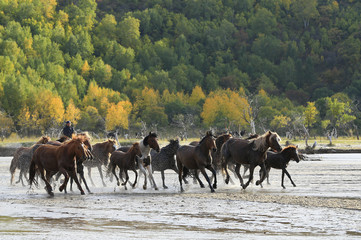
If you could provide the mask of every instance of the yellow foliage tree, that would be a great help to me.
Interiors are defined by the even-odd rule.
[[[316,107],[314,102],[309,102],[308,101],[307,106],[304,112],[304,122],[305,124],[308,128],[313,125],[316,121],[316,117],[318,114],[319,113]]]
[[[80,119],[80,109],[76,107],[72,99],[69,101],[68,108],[67,106],[65,114],[64,116],[65,120],[70,120],[73,124],[77,124],[79,119]]]
[[[196,105],[200,101],[205,99],[206,97],[201,87],[199,86],[195,86],[193,89],[191,94],[189,98],[189,104],[194,105]]]
[[[281,129],[287,126],[287,124],[292,120],[288,117],[283,115],[277,115],[277,117],[276,115],[272,121],[271,120],[270,126],[273,128],[277,129]]]
[[[122,100],[119,92],[106,88],[99,87],[95,82],[91,82],[89,85],[88,91],[86,95],[83,100],[83,105],[86,106],[94,106],[98,111],[101,116],[105,117],[110,106],[110,102],[116,104]]]
[[[64,106],[61,98],[50,91],[51,90],[43,89],[45,90],[40,90],[36,97],[35,104],[33,112],[34,113],[36,112],[38,116],[38,120],[40,127],[44,130],[48,128],[54,124],[61,124],[64,119]]]
[[[111,104],[109,108],[107,113],[105,122],[107,131],[114,130],[119,127],[124,129],[128,129],[129,125],[128,119],[130,111],[131,111],[131,106],[130,102],[126,101],[122,101],[117,104]]]
[[[225,90],[219,90],[215,92],[211,92],[205,101],[201,115],[206,125],[210,126],[214,125],[223,126],[230,128],[231,124],[235,124],[238,126],[242,126],[247,124],[244,114],[249,107],[249,103],[245,97],[241,96],[239,92],[235,92],[229,89]]]

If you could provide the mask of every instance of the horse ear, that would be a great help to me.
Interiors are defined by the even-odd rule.
[[[150,130],[149,135],[151,135],[151,131]]]

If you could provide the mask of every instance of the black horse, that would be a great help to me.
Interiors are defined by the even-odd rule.
[[[176,165],[175,159],[175,155],[179,147],[180,147],[179,140],[175,140],[171,139],[173,140],[169,140],[169,144],[161,149],[159,153],[158,154],[155,150],[151,150],[152,167],[152,171],[160,171],[161,173],[163,184],[163,188],[165,189],[169,188],[165,185],[165,178],[164,171],[168,169],[172,169],[173,170],[178,174],[178,169]]]
[[[279,143],[280,139],[277,133],[269,131],[264,134],[254,139],[249,140],[234,138],[230,138],[227,142],[223,144],[221,151],[222,157],[222,167],[226,174],[225,181],[227,185],[229,181],[229,175],[227,169],[227,165],[231,162],[237,165],[235,169],[237,175],[240,180],[241,185],[243,189],[247,188],[247,187],[253,178],[253,174],[255,166],[260,166],[264,174],[261,179],[256,182],[256,186],[257,185],[261,184],[266,176],[266,171],[265,167],[264,162],[266,158],[266,153],[269,148],[271,148],[277,151],[283,150]],[[246,184],[243,183],[243,180],[239,172],[241,164],[250,164],[250,176]]]
[[[293,186],[296,187],[296,186],[287,170],[286,170],[288,163],[289,165],[290,160],[294,160],[298,163],[300,159],[298,155],[297,146],[290,145],[286,147],[281,151],[282,152],[277,153],[269,151],[267,153],[267,157],[265,161],[267,180],[267,181],[269,185],[269,180],[268,178],[269,172],[271,168],[280,169],[282,169],[282,178],[281,185],[284,189],[285,188],[284,183],[284,175],[286,174],[290,180]],[[261,178],[263,173],[261,170],[260,172],[260,176]]]

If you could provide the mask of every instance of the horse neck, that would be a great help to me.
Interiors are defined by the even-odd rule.
[[[149,143],[146,147],[144,144],[142,139],[139,143],[140,149],[142,154],[142,158],[144,158],[150,155],[151,147],[150,149]]]
[[[58,152],[61,152],[64,156],[68,156],[70,158],[74,158],[76,155],[75,151],[69,151],[69,148],[71,148],[73,144],[76,144],[74,143],[65,143],[67,144],[62,144],[60,147],[59,145]]]
[[[267,151],[269,147],[269,144],[267,142],[266,137],[260,137],[252,141],[252,148],[254,151],[258,151],[263,153]]]
[[[209,154],[210,149],[208,148],[207,147],[205,143],[205,141],[204,141],[198,145],[201,151],[205,154]]]
[[[291,149],[284,149],[281,153],[284,161],[286,164],[290,162],[288,161],[290,161],[292,157],[291,152],[290,154]]]

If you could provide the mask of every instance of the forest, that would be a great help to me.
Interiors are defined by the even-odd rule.
[[[0,134],[2,139],[14,134],[21,136],[33,136],[56,133],[64,124],[64,120],[71,120],[76,129],[89,131],[99,135],[116,130],[123,134],[133,134],[137,132],[156,131],[165,136],[172,135],[199,136],[199,131],[211,128],[217,132],[245,130],[249,133],[262,133],[269,128],[286,137],[332,136],[345,135],[358,137],[358,130],[361,126],[361,1],[351,0],[133,0],[0,0]]]

